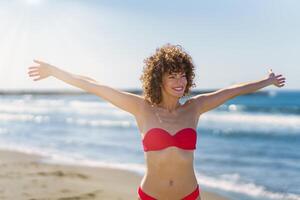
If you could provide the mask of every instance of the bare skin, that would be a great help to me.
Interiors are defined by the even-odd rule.
[[[169,134],[173,135],[182,129],[188,127],[196,129],[200,115],[221,105],[228,100],[240,95],[250,93],[270,85],[278,87],[283,87],[286,79],[281,75],[275,75],[270,69],[268,76],[260,80],[246,83],[237,84],[214,92],[196,95],[188,100],[182,105],[179,104],[179,99],[182,95],[187,83],[185,75],[181,73],[163,75],[162,96],[162,102],[156,106],[151,105],[141,96],[126,92],[120,91],[110,87],[103,85],[88,77],[69,73],[45,62],[35,60],[36,66],[29,67],[29,77],[38,77],[33,80],[36,81],[52,76],[69,84],[96,95],[134,116],[137,122],[138,128],[141,134],[142,140],[149,129],[154,128],[162,128],[169,132]],[[144,153],[146,164],[146,172],[141,183],[141,187],[144,192],[158,199],[180,199],[194,191],[198,183],[195,175],[193,161],[194,163],[194,151],[180,149],[176,147],[171,147],[158,151],[149,151]],[[182,90],[176,92],[176,87],[182,87]],[[201,200],[200,196],[197,200]]]

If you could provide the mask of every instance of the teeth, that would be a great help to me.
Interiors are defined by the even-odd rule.
[[[179,88],[174,88],[175,90],[180,91],[184,88],[181,87]]]

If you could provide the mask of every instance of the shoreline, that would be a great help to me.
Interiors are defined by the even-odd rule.
[[[0,95],[87,95],[85,94],[93,95],[89,93],[78,89],[64,89],[66,90],[58,89],[38,89],[34,90],[24,89],[12,89],[6,90],[0,89]],[[191,91],[190,95],[194,95],[213,92],[218,90],[222,88],[208,88],[206,89],[199,89]],[[128,92],[141,95],[142,94],[142,90],[137,88],[116,88],[127,92]],[[252,93],[252,94],[261,95],[268,95],[270,91],[271,92],[276,91],[274,90],[267,90],[263,91],[257,91]],[[283,91],[297,92],[300,90],[294,89],[286,89]],[[249,94],[244,94],[247,95],[251,95],[251,93]]]
[[[6,150],[0,150],[0,200],[21,199],[42,200],[46,199],[61,200],[67,200],[78,199],[86,200],[90,199],[113,200],[127,200],[138,199],[137,193],[137,189],[143,177],[130,171],[119,169],[115,169],[103,167],[77,166],[71,165],[42,163],[39,160],[44,157],[38,155],[22,153],[16,151]],[[201,199],[204,200],[229,200],[215,193],[201,190]]]

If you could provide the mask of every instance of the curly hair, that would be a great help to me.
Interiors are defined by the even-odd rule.
[[[161,47],[156,49],[156,52],[152,55],[144,60],[145,65],[143,69],[143,73],[140,78],[143,86],[143,94],[146,100],[152,104],[159,104],[162,100],[162,93],[161,89],[162,83],[162,78],[164,73],[168,73],[168,74],[172,73],[185,72],[187,80],[187,84],[183,96],[189,95],[191,87],[196,87],[194,81],[195,74],[194,72],[195,68],[190,55],[186,53],[180,45],[172,45],[168,43]]]

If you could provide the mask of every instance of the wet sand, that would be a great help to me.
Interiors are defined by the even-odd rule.
[[[107,200],[138,200],[137,189],[143,177],[133,172],[123,170],[100,167],[88,167],[64,165],[52,164],[46,164],[39,161],[41,157],[36,155],[0,150],[0,200],[88,200],[92,199]],[[201,200],[227,200],[216,194],[201,190]]]

